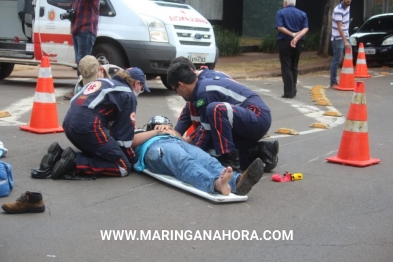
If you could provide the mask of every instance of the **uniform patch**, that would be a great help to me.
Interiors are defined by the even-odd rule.
[[[204,98],[202,98],[196,101],[196,107],[200,107],[204,105],[205,105],[206,102],[205,102]]]
[[[92,82],[89,86],[84,89],[83,93],[84,95],[88,95],[93,93],[100,89],[102,84],[102,83],[98,81],[93,81],[95,82]]]

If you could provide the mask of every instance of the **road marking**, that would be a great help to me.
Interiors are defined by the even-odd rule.
[[[293,107],[305,116],[313,119],[317,122],[325,124],[332,128],[336,127],[345,123],[345,117],[326,116],[322,114],[326,113],[318,107],[313,105],[306,104],[296,100],[290,99],[285,99],[278,97],[274,94],[268,89],[261,88],[258,86],[249,85],[249,88],[258,93],[262,93],[266,96],[270,96],[274,99],[279,100],[280,102],[288,104]],[[177,119],[185,104],[184,99],[180,96],[171,96],[167,98],[166,97],[167,103]],[[318,132],[324,131],[327,129],[312,129],[310,130],[300,131],[298,135],[303,135]],[[278,135],[269,136],[269,138],[273,138],[288,137],[293,135],[282,134]],[[330,111],[338,111],[332,106],[324,106]],[[305,88],[310,89],[314,86],[303,86]]]
[[[20,122],[19,119],[25,114],[31,111],[34,101],[34,95],[26,98],[22,99],[21,99],[13,103],[8,107],[3,110],[10,112],[11,116],[3,118],[0,118],[0,126],[17,126],[24,125],[27,123],[25,122]],[[63,96],[67,93],[69,92],[70,88],[56,88],[55,91],[55,96],[58,97]]]

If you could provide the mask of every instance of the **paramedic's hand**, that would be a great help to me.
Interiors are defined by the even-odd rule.
[[[154,129],[154,130],[162,132],[162,131],[173,130],[174,132],[174,128],[172,126],[168,125],[156,125]]]

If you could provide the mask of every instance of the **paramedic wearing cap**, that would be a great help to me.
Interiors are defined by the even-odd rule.
[[[132,164],[138,161],[131,146],[133,141],[136,116],[137,96],[145,90],[150,92],[145,83],[145,74],[138,68],[135,67],[120,71],[111,79],[99,79],[84,86],[81,91],[71,99],[71,106],[66,115],[64,120],[63,127],[66,135],[73,145],[83,152],[79,153],[71,152],[68,150],[56,164],[52,174],[53,179],[63,178],[66,175],[76,171],[76,175],[93,175],[124,176],[128,175]],[[111,132],[107,129],[110,121],[114,122],[111,128]]]

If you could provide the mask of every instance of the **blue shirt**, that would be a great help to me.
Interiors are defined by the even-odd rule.
[[[308,21],[306,13],[296,8],[295,6],[291,5],[287,5],[286,7],[280,10],[276,13],[276,29],[279,27],[283,27],[287,29],[292,32],[298,32],[305,28],[308,28]],[[278,35],[277,39],[280,40],[292,40],[293,38],[294,37],[279,32]],[[304,36],[302,38],[304,41]]]

